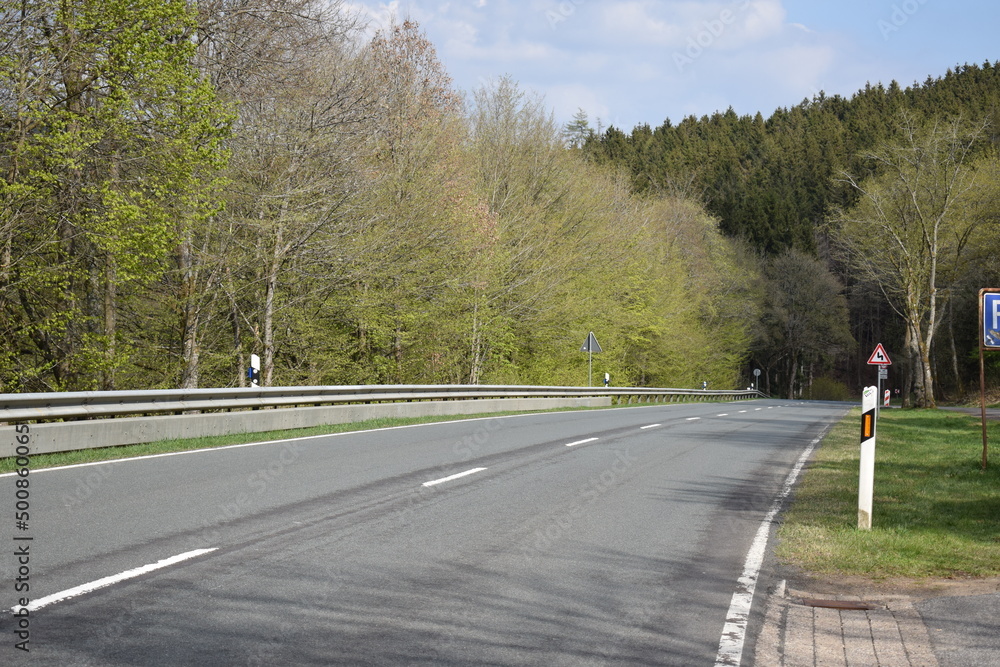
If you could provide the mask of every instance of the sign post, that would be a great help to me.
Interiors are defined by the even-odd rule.
[[[985,372],[984,355],[985,351],[1000,349],[1000,288],[985,288],[980,290],[979,295],[980,327],[980,367],[982,439],[983,443],[982,460],[981,465],[983,470],[987,470],[988,450],[988,444],[985,396]]]
[[[593,332],[591,330],[581,349],[582,352],[588,352],[588,387],[592,387],[592,356],[595,352],[599,353],[603,350],[597,341]]]
[[[862,530],[870,530],[872,526],[872,513],[875,449],[876,417],[876,411],[878,400],[878,391],[876,386],[864,387],[862,399],[862,415],[860,449],[860,463],[858,509],[858,528]]]

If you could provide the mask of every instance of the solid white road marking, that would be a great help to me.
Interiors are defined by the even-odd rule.
[[[216,452],[235,449],[330,438],[353,436],[385,431],[431,427],[446,424],[505,419],[538,416],[545,413],[523,413],[514,415],[506,415],[448,420],[440,422],[435,422],[395,426],[327,434],[280,439],[230,445],[123,458],[35,469],[31,469],[31,474],[37,474],[76,468],[109,465],[120,463],[167,457],[191,455]],[[16,476],[18,472],[0,473],[0,478]]]
[[[114,575],[110,576],[32,601],[26,606],[15,606],[10,610],[15,613],[26,608],[30,613],[46,606],[97,590],[174,564],[209,553],[214,552],[217,548],[208,549],[199,549],[181,554]]]
[[[476,468],[435,480],[426,482],[421,486],[429,487],[457,479],[483,471],[488,468],[479,467],[481,468]]]
[[[585,439],[565,444],[566,447],[570,447],[579,445],[584,444],[598,440],[600,438],[594,437]]]
[[[784,501],[790,493],[797,478],[821,438],[816,438],[809,445],[799,458],[786,480],[782,489],[758,529],[747,555],[743,572],[737,583],[737,589],[733,595],[721,636],[715,667],[731,667],[740,665],[747,626],[756,584],[765,554],[770,529]]]
[[[652,429],[653,428],[661,426],[663,424],[651,424],[644,426],[640,427],[640,430]]]

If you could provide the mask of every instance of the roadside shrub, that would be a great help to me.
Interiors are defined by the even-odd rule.
[[[809,391],[809,398],[813,400],[849,401],[853,398],[849,389],[846,384],[827,377],[821,377],[814,380]]]

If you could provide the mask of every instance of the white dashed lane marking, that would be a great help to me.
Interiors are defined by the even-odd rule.
[[[464,477],[486,470],[486,468],[475,468],[466,471],[442,478],[426,482],[424,482],[422,486],[429,487]]]

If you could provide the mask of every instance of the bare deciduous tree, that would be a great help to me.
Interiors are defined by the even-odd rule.
[[[916,372],[914,379],[918,406],[935,407],[935,373],[931,358],[933,342],[945,315],[950,285],[961,276],[967,247],[980,222],[968,209],[977,187],[972,157],[985,128],[983,124],[970,128],[960,120],[936,121],[922,126],[916,118],[904,114],[900,120],[902,141],[864,154],[879,175],[862,183],[849,175],[845,179],[862,197],[856,207],[839,215],[838,241],[851,265],[880,287],[887,300],[906,323],[906,351]]]

